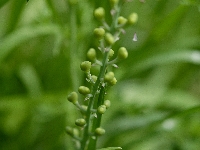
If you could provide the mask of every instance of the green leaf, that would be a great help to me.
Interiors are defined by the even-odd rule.
[[[123,148],[119,147],[109,147],[105,148],[97,149],[98,150],[121,150]]]

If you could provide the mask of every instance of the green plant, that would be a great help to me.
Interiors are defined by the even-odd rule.
[[[87,53],[87,56],[90,61],[85,61],[80,64],[80,68],[86,75],[86,80],[90,83],[88,87],[84,86],[80,86],[78,89],[78,92],[85,97],[86,105],[81,105],[78,99],[78,94],[75,92],[70,93],[68,96],[68,100],[74,104],[80,111],[83,117],[78,119],[74,123],[80,128],[72,128],[68,126],[66,128],[66,132],[74,139],[76,144],[76,148],[82,150],[92,150],[96,149],[96,145],[98,137],[102,135],[106,132],[101,126],[102,116],[110,106],[111,102],[109,100],[105,100],[107,90],[111,86],[116,85],[117,81],[113,71],[110,71],[113,67],[118,68],[118,67],[115,63],[124,59],[128,58],[128,52],[125,47],[121,47],[118,49],[116,59],[111,59],[114,54],[114,50],[111,49],[116,42],[120,39],[120,34],[124,32],[124,28],[127,23],[134,24],[136,23],[138,18],[136,13],[131,14],[128,19],[120,15],[120,11],[122,6],[126,1],[110,0],[111,8],[111,16],[112,20],[111,25],[107,25],[105,18],[105,11],[103,7],[100,7],[94,10],[94,17],[101,23],[100,27],[94,29],[94,34],[95,38],[99,41],[98,48],[102,55],[102,59],[98,61],[96,49],[90,48]],[[91,67],[95,65],[101,66],[98,75],[92,75],[91,71]],[[100,150],[121,149],[123,148],[119,147],[109,147]]]

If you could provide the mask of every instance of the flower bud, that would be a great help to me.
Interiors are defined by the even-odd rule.
[[[88,107],[85,105],[81,105],[81,106],[84,111],[88,111],[87,110]]]
[[[104,81],[109,82],[111,82],[112,81],[114,77],[114,73],[113,72],[109,72],[105,74]]]
[[[87,53],[87,58],[91,60],[92,61],[94,61],[96,58],[96,52],[94,48],[90,48]]]
[[[112,34],[108,33],[106,33],[105,36],[105,42],[109,45],[110,45],[114,44],[115,40]]]
[[[112,86],[116,84],[117,83],[117,79],[114,77],[109,83],[108,81],[109,85],[111,85]]]
[[[90,93],[90,89],[89,88],[84,86],[80,86],[78,89],[79,93],[85,95],[89,94]]]
[[[100,105],[97,110],[99,112],[97,113],[104,114],[106,110],[106,106],[104,105]]]
[[[93,81],[96,82],[97,78],[97,76],[93,75],[91,76]]]
[[[128,53],[125,47],[121,47],[120,49],[119,47],[118,54],[118,58],[121,59],[126,59],[128,57]]]
[[[85,61],[81,63],[80,66],[81,70],[85,72],[89,72],[91,68],[91,62],[87,61]]]
[[[138,17],[137,13],[131,13],[128,18],[128,23],[132,25],[133,25],[137,22],[138,18]]]
[[[111,105],[111,104],[110,100],[106,100],[105,99],[104,104],[106,107],[107,110]]]
[[[109,52],[109,57],[112,57],[114,54],[114,52],[111,48]]]
[[[99,127],[100,128],[96,128],[95,133],[100,136],[104,134],[105,134],[105,130],[103,128]]]
[[[104,8],[100,7],[94,10],[94,17],[97,19],[102,20],[103,19],[105,15],[105,11]]]
[[[118,24],[121,25],[125,25],[127,23],[127,19],[122,16],[118,17]]]
[[[68,101],[72,102],[74,104],[77,102],[78,98],[78,94],[75,92],[70,93],[67,97]]]
[[[65,130],[67,134],[68,134],[72,136],[73,134],[73,128],[69,127],[71,126],[66,126]]]
[[[110,0],[111,7],[112,6],[113,6],[119,3],[117,2],[120,0]]]
[[[76,125],[80,127],[83,127],[86,123],[85,119],[81,118],[79,120],[78,118],[75,122]]]
[[[99,39],[103,38],[104,34],[105,34],[105,30],[102,28],[95,28],[94,31],[94,35]]]

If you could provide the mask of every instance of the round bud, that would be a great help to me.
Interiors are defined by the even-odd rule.
[[[81,63],[80,66],[81,70],[85,72],[89,72],[91,68],[91,62],[87,61],[85,61]]]
[[[125,47],[121,47],[120,49],[119,47],[118,54],[118,58],[121,59],[126,59],[128,57],[128,53],[126,48]]]
[[[72,135],[73,135],[73,128],[72,128],[68,126],[66,126],[65,130],[67,134]]]
[[[94,48],[90,48],[87,53],[87,58],[91,60],[92,61],[94,61],[96,58],[96,52]]]
[[[128,23],[132,25],[133,25],[138,21],[138,17],[137,13],[131,13],[128,18]]]
[[[104,102],[104,106],[105,105],[107,109],[111,106],[111,104],[110,100],[105,100]]]
[[[111,7],[112,6],[113,6],[119,3],[117,2],[120,0],[110,0]]]
[[[79,93],[85,95],[89,94],[90,93],[90,89],[89,88],[84,86],[80,86],[78,89]]]
[[[108,33],[106,33],[105,36],[105,42],[109,45],[110,45],[114,44],[115,40],[112,34]]]
[[[81,118],[79,120],[78,118],[75,122],[76,125],[80,127],[83,127],[86,123],[85,119]]]
[[[127,23],[127,19],[122,16],[118,17],[118,24],[121,25],[125,25]]]
[[[109,57],[112,57],[114,54],[114,52],[111,48],[109,52]]]
[[[67,97],[68,101],[72,102],[74,105],[78,100],[78,94],[75,92],[70,93]]]
[[[88,111],[87,110],[88,107],[85,105],[81,105],[81,106],[84,111]]]
[[[100,136],[104,134],[105,134],[105,130],[103,128],[99,127],[100,128],[96,128],[95,133]]]
[[[117,83],[117,79],[114,77],[109,83],[109,85],[113,86],[114,85]]]
[[[114,77],[114,73],[113,72],[109,72],[105,74],[104,81],[109,82],[111,82],[112,81]]]
[[[104,8],[100,7],[94,10],[94,17],[97,19],[102,20],[103,19],[105,15],[105,11]]]
[[[97,76],[93,75],[91,76],[93,81],[96,82],[97,78]]]
[[[104,105],[100,105],[97,110],[99,112],[97,113],[104,114],[106,110],[106,106]]]
[[[105,34],[105,30],[102,28],[95,28],[94,31],[94,35],[99,39],[103,38],[104,34]]]

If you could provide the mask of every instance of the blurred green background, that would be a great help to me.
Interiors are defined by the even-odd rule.
[[[135,0],[131,3],[123,4],[122,15],[126,17],[133,12],[138,12],[139,20],[135,26],[126,28],[126,32],[116,44],[114,50],[121,46],[125,46],[129,52],[129,58],[118,65],[120,69],[114,69],[118,80],[117,85],[109,89],[106,98],[111,100],[112,106],[103,117],[102,125],[106,130],[106,135],[99,139],[98,147],[120,146],[125,150],[198,150],[200,146],[200,0],[148,0],[144,3]],[[73,90],[77,91],[77,87],[85,83],[84,75],[79,68],[79,64],[86,59],[86,51],[91,47],[97,48],[92,32],[94,28],[99,26],[98,22],[93,18],[93,11],[96,7],[103,6],[106,10],[106,21],[111,22],[109,13],[110,7],[107,0],[79,0],[77,5],[69,5],[68,0],[30,0],[27,4],[26,0],[0,0],[0,146],[2,150],[73,150],[73,143],[69,136],[65,134],[65,125],[75,126],[73,121],[80,115],[74,106],[68,102],[66,98],[67,94]],[[133,43],[132,39],[136,31],[139,40]],[[98,67],[92,71],[97,74]]]

